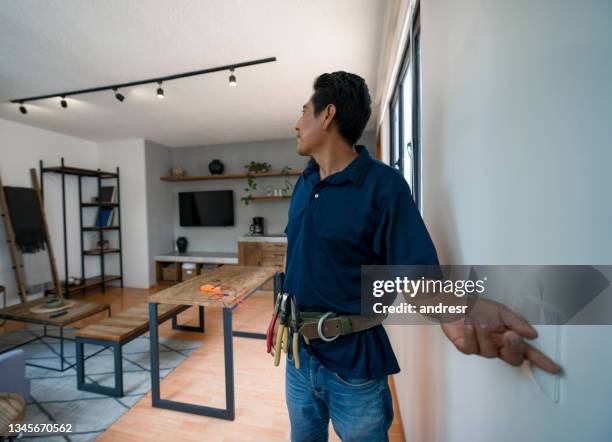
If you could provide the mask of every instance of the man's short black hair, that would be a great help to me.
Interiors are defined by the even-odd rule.
[[[349,144],[354,145],[361,136],[371,115],[371,100],[368,88],[363,78],[358,75],[341,71],[330,73],[324,73],[317,78],[314,83],[314,92],[312,99],[315,117],[328,105],[333,104],[336,108],[335,120],[339,131]]]

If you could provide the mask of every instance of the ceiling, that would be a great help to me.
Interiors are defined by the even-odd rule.
[[[386,0],[242,0],[183,0],[179,1],[71,0],[53,1],[22,0],[2,3],[0,18],[0,118],[34,126],[97,142],[143,138],[173,147],[190,146],[292,137],[294,124],[311,93],[313,80],[320,73],[344,70],[356,73],[365,78],[371,90],[371,97],[376,97],[378,67]],[[28,115],[22,115],[11,99],[127,82],[252,60],[277,56],[277,62],[243,68],[236,71],[238,87],[228,87],[229,71],[164,82],[165,97],[162,101],[155,96],[156,84],[144,85],[121,90],[126,99],[120,104],[110,91],[68,97],[68,109],[61,109],[58,98],[27,103]],[[376,115],[372,116],[368,128],[373,130]]]

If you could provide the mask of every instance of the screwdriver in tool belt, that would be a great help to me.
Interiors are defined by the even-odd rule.
[[[300,368],[299,349],[298,345],[299,329],[299,313],[294,299],[291,304],[291,316],[292,340],[292,350],[294,358],[294,363],[296,368],[298,369]]]
[[[279,316],[279,328],[277,332],[276,340],[275,344],[274,365],[277,366],[280,364],[281,348],[283,340],[284,338],[286,341],[288,332],[286,327],[287,321],[287,309],[288,295],[284,293],[281,300]]]
[[[290,324],[290,307],[292,303],[292,298],[288,295],[287,300],[285,307],[284,318],[285,326],[283,330],[282,341],[282,347],[284,354],[288,353],[288,347],[289,349],[288,340],[288,336]]]

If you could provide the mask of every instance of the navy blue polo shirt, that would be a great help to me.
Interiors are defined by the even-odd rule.
[[[290,205],[286,231],[288,241],[284,290],[294,296],[299,309],[303,311],[331,311],[341,314],[361,314],[361,265],[438,265],[438,260],[435,248],[415,204],[408,184],[398,171],[371,157],[366,147],[358,145],[354,148],[359,155],[344,169],[321,180],[317,163],[312,159],[296,183]],[[379,379],[386,375],[399,372],[399,366],[384,328],[380,325],[371,329],[338,338],[331,343],[319,339],[311,340],[312,352],[324,366],[341,375],[351,378]]]

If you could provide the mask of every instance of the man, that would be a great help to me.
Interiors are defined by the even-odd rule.
[[[361,265],[438,265],[435,248],[412,198],[409,186],[397,171],[370,156],[366,147],[356,145],[371,115],[371,101],[367,85],[361,77],[344,71],[321,75],[315,80],[313,93],[296,124],[298,154],[312,158],[295,185],[286,230],[288,244],[283,288],[302,312],[329,312],[345,315],[359,315],[361,307],[360,290]],[[286,369],[286,397],[291,425],[291,441],[327,441],[329,418],[342,441],[363,441],[388,440],[387,433],[394,417],[387,376],[400,370],[384,328],[379,324],[333,339],[310,339],[308,345],[300,335],[298,354],[288,353]],[[461,352],[489,357],[499,357],[516,366],[526,358],[547,371],[555,372],[560,369],[551,360],[524,342],[522,338],[535,338],[537,333],[530,325],[499,304],[490,303],[485,311],[494,326],[487,326],[487,320],[482,321],[483,326],[465,325],[463,321],[442,325],[444,332]]]

